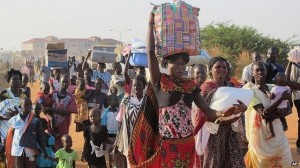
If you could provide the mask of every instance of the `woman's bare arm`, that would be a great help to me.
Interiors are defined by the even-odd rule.
[[[210,108],[201,95],[200,92],[199,93],[198,92],[194,98],[194,102],[199,109],[206,115],[209,121],[215,121],[217,118],[223,116],[221,115],[224,115],[219,112],[217,112],[217,111]]]
[[[129,53],[129,54],[126,61],[123,73],[124,75],[126,84],[130,84],[131,81],[130,80],[129,73],[128,75],[129,64],[129,60],[131,56],[131,53]]]
[[[153,12],[151,12],[149,21],[147,39],[147,51],[148,63],[150,74],[150,79],[151,83],[155,86],[159,83],[161,75],[159,67],[158,61],[155,54],[155,47],[154,32],[153,28],[154,22],[154,16]]]

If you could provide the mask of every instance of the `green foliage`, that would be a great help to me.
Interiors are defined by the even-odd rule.
[[[288,63],[286,58],[291,46],[293,42],[289,41],[293,38],[288,39],[290,40],[283,41],[279,39],[274,39],[259,33],[255,28],[249,27],[245,27],[247,26],[241,27],[233,24],[223,23],[218,23],[216,24],[211,24],[201,29],[202,47],[207,49],[211,48],[218,47],[224,52],[224,56],[235,66],[237,59],[242,52],[243,51],[249,51],[247,52],[258,51],[262,55],[266,55],[267,51],[271,46],[276,46],[279,50],[279,56],[278,61],[283,64]]]

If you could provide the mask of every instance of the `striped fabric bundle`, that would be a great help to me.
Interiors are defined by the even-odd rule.
[[[182,1],[178,0],[173,3],[166,3],[159,6],[153,11],[155,15],[154,20],[155,41],[156,51],[156,55],[165,57],[171,55],[184,52],[192,56],[197,54],[198,56],[200,48],[199,27],[198,17],[199,13],[199,8],[192,7],[192,6]]]

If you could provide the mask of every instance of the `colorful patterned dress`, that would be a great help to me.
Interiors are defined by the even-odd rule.
[[[78,87],[75,91],[74,95],[76,104],[77,106],[78,114],[75,114],[75,118],[74,121],[76,124],[76,130],[74,131],[79,132],[83,131],[90,125],[89,123],[89,119],[88,112],[89,112],[87,100],[84,99],[85,93],[86,95],[86,90],[80,90]],[[89,124],[84,124],[87,123]]]
[[[131,167],[161,167],[165,168],[172,167],[193,167],[194,164],[195,154],[194,128],[192,124],[191,115],[191,109],[194,96],[199,93],[199,89],[194,81],[188,78],[184,78],[174,81],[168,75],[162,74],[159,86],[152,87],[152,84],[148,85],[147,91],[135,126],[132,135],[131,144],[129,152],[129,159]]]

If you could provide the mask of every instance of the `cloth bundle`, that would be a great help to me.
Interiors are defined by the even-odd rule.
[[[292,62],[296,63],[300,63],[300,48],[298,47],[299,48],[295,48],[291,50],[288,54],[288,55],[287,59]]]
[[[155,37],[156,55],[166,57],[174,54],[181,53],[185,52],[191,56],[199,54],[200,47],[199,26],[198,17],[200,9],[191,6],[183,1],[178,0],[173,3],[168,3],[162,4],[153,10],[154,15],[154,25]]]
[[[210,107],[215,110],[222,111],[226,110],[231,107],[235,104],[238,104],[237,100],[239,100],[243,102],[247,107],[250,105],[253,95],[253,91],[251,90],[238,88],[230,87],[221,87],[217,89],[217,90],[214,94],[211,100]],[[203,126],[196,136],[196,150],[199,155],[203,155],[207,145],[209,138],[211,134],[218,134],[219,124],[207,121]],[[240,117],[241,113],[237,114],[234,114],[230,116],[226,117],[221,117],[221,121],[226,121],[234,118],[235,117]],[[238,132],[238,125],[240,121],[239,120],[231,124],[232,130],[236,132]]]

